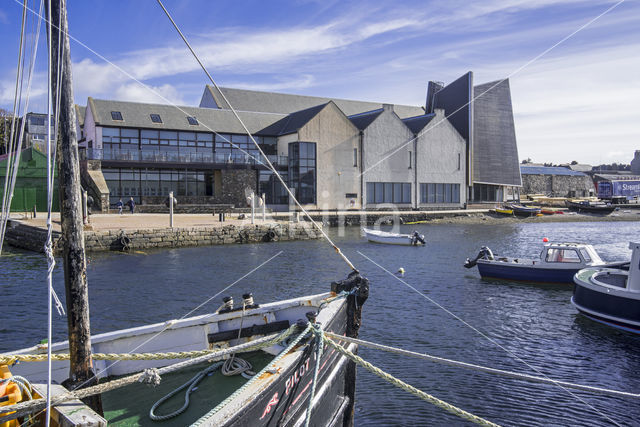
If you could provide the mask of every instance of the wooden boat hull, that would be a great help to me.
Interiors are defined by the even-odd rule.
[[[273,372],[263,374],[242,390],[227,404],[200,425],[216,426],[262,426],[295,425],[304,419],[309,400],[316,356],[316,339],[310,336],[275,363]],[[129,352],[136,348],[135,352],[154,352],[198,350],[216,345],[235,345],[249,338],[225,340],[224,335],[239,336],[240,312],[216,313],[93,336],[93,352]],[[246,312],[243,317],[242,336],[250,336],[260,327],[284,323],[294,324],[303,318],[306,323],[305,312],[318,312],[317,321],[326,331],[357,338],[362,307],[368,295],[368,281],[356,275],[342,281],[332,283],[332,292],[262,305]],[[351,425],[355,396],[356,365],[329,346],[325,346],[321,361],[313,407],[311,425]],[[100,378],[118,375],[128,375],[146,368],[168,366],[178,360],[107,362],[95,359],[94,366]],[[137,425],[154,423],[145,416],[151,406],[140,407],[128,402],[123,408],[105,408],[105,415],[110,411],[117,417],[109,422]],[[16,364],[14,373],[41,383],[46,377],[46,362]],[[204,412],[179,416],[174,421],[181,425],[193,423],[218,404],[210,399]],[[54,381],[61,382],[69,374],[68,362],[53,362]],[[352,295],[323,304],[326,299],[342,291],[354,291]],[[54,352],[67,352],[67,342],[52,345]],[[30,348],[11,353],[36,353],[36,349]],[[220,381],[223,377],[218,373],[214,373],[217,377],[203,381]],[[159,399],[165,394],[157,391],[151,400]],[[348,349],[355,353],[358,346],[350,345]],[[127,389],[113,391],[126,394]],[[258,336],[274,332],[259,332]],[[154,393],[152,388],[145,393]],[[285,347],[274,346],[279,350]]]
[[[512,216],[514,212],[513,211],[512,209],[495,209],[495,211],[496,213],[501,215]]]

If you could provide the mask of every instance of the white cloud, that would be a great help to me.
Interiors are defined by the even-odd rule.
[[[177,105],[184,105],[185,103],[179,90],[173,86],[168,84],[157,86],[146,87],[136,82],[121,84],[114,91],[113,98],[124,101],[128,101],[148,103],[156,103],[164,104],[169,103]]]

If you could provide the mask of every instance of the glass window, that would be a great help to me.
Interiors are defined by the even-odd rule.
[[[357,148],[354,148],[353,151],[353,166],[356,167],[357,167],[358,163],[358,152]]]
[[[159,114],[150,114],[151,121],[154,123],[163,123],[161,118]]]
[[[403,184],[399,183],[394,183],[393,186],[393,203],[402,203],[403,201],[402,197],[403,193],[402,188]]]
[[[188,116],[187,119],[189,124],[192,125],[197,125],[199,124],[197,118],[192,116]]]
[[[375,189],[375,183],[369,182],[366,185],[367,199],[366,203],[375,203],[375,197],[374,199]]]
[[[409,183],[404,183],[402,184],[403,190],[403,195],[402,197],[403,203],[411,203],[411,184]]]
[[[384,183],[384,203],[393,203],[393,183]]]
[[[578,255],[576,250],[570,249],[548,249],[546,259],[547,262],[572,263],[580,263],[580,259]]]
[[[588,252],[584,249],[580,249],[580,253],[585,261],[587,262],[591,262],[592,260],[592,259]]]
[[[119,111],[111,111],[111,114],[112,120],[117,121],[123,121],[123,117],[121,112]]]

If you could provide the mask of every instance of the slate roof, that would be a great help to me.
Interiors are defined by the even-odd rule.
[[[621,181],[640,180],[640,176],[636,175],[630,175],[608,174],[604,173],[602,174],[599,173],[594,175],[596,177],[607,180],[612,181]]]
[[[522,186],[510,90],[509,81],[506,79],[501,81],[491,82],[480,85],[474,87],[473,116],[473,181],[478,183],[495,184],[518,186]]]
[[[544,175],[567,176],[588,176],[583,173],[578,171],[574,171],[564,167],[556,167],[534,166],[521,165],[520,170],[522,175]]]
[[[342,99],[268,92],[229,88],[220,88],[236,111],[258,111],[284,114],[288,114],[332,101],[342,110],[345,115],[349,116],[382,108],[382,103],[359,101]],[[394,110],[400,118],[415,116],[424,114],[424,110],[421,106],[394,105]],[[207,85],[204,91],[208,91],[219,108],[228,110],[229,106],[214,87]]]
[[[84,126],[84,121],[86,109],[86,106],[81,106],[76,104],[75,107],[77,120],[80,126]]]
[[[263,135],[277,136],[290,134],[296,132],[317,115],[328,103],[320,105],[292,113],[269,126],[261,130],[258,134]]]
[[[349,116],[349,120],[360,130],[364,130],[385,110],[382,108],[375,110]]]
[[[413,134],[417,134],[423,130],[431,120],[435,117],[435,113],[431,113],[433,114],[428,114],[419,116],[402,119],[406,126],[410,129]]]
[[[113,101],[94,99],[90,97],[87,104],[92,110],[96,124],[100,126],[128,127],[154,129],[230,133],[242,134],[246,133],[231,111],[206,108],[167,105],[163,104],[152,104],[118,101]],[[258,112],[238,112],[239,115],[252,134],[270,126],[287,115]],[[111,111],[120,111],[124,120],[112,120]],[[151,121],[150,114],[159,114],[163,123],[155,123]],[[186,116],[196,117],[199,125],[190,125]]]

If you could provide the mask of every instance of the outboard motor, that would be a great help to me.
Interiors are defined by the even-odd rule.
[[[468,258],[467,259],[464,265],[465,268],[472,268],[476,266],[477,265],[477,261],[478,259],[482,259],[493,260],[494,258],[493,254],[490,248],[483,246],[480,251],[476,258],[472,260]]]
[[[417,231],[414,231],[412,236],[412,240],[411,241],[412,245],[417,245],[420,243],[424,245],[426,243],[424,239],[424,235],[419,234]]]

